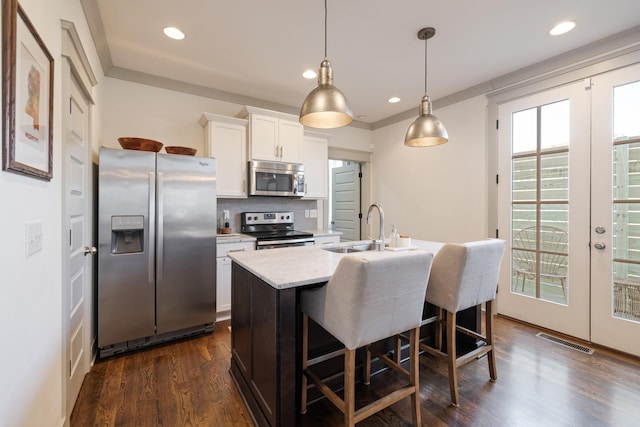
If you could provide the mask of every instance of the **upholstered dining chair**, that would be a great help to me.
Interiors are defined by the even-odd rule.
[[[421,426],[418,372],[418,354],[419,332],[425,294],[433,255],[427,251],[386,252],[371,251],[343,257],[339,262],[335,272],[325,286],[301,292],[301,308],[303,313],[302,390],[301,412],[306,413],[307,397],[307,380],[311,381],[343,413],[346,426],[351,426],[406,397],[411,397],[412,421],[415,426]],[[355,359],[356,349],[397,334],[403,331],[410,331],[410,370],[408,384],[384,397],[356,410],[355,405]],[[314,374],[308,365],[308,323],[310,317],[344,345],[344,398],[340,398]]]
[[[494,350],[492,302],[496,296],[499,272],[505,249],[505,241],[496,238],[462,244],[447,243],[439,250],[434,257],[425,300],[438,307],[438,315],[424,320],[423,324],[436,322],[435,348],[424,343],[420,343],[420,348],[430,354],[443,358],[447,361],[451,399],[453,406],[458,406],[459,402],[457,368],[486,354],[489,366],[490,379],[495,382],[497,374]],[[459,311],[482,304],[486,304],[485,323],[485,334],[483,335],[457,325],[456,316]],[[463,355],[457,356],[456,339],[456,330],[476,339],[484,345]],[[446,353],[442,349],[443,338],[446,341]],[[443,337],[443,328],[447,334]]]

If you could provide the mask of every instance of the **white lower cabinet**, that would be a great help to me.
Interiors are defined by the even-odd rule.
[[[231,242],[227,243],[223,242],[217,244],[216,272],[216,317],[217,321],[229,319],[231,314],[231,268],[232,262],[231,258],[227,256],[229,252],[240,251],[250,251],[255,249],[255,241],[247,241],[245,242]]]

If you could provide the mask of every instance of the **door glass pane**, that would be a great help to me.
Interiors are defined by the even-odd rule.
[[[512,255],[512,273],[511,292],[560,304],[567,304],[568,274],[569,161],[569,101],[565,100],[512,114]]]
[[[630,144],[615,145],[613,153],[613,182],[614,198],[617,200],[636,199],[640,199],[640,143],[628,143]]]
[[[613,269],[614,280],[613,289],[613,317],[622,318],[636,321],[640,321],[640,265],[621,262],[613,262]]]
[[[543,200],[568,200],[569,182],[569,157],[568,152],[541,155],[540,160],[541,165],[540,168],[540,185],[540,198]]]
[[[570,104],[568,99],[550,104],[541,107],[541,149],[546,149],[568,147],[570,138],[570,112],[569,108]]]
[[[540,298],[561,304],[567,304],[569,247],[568,242],[568,204],[547,204],[540,207],[540,222],[539,247]]]
[[[614,229],[613,236],[613,243],[614,247],[612,252],[615,259],[640,262],[640,204],[634,203],[615,203],[613,213],[613,225]]]
[[[614,121],[613,125],[614,133],[614,141],[617,141],[640,137],[640,120],[637,118],[640,117],[640,82],[636,82],[625,85],[614,87]]]
[[[536,218],[537,206],[534,204],[514,204],[512,208],[512,236],[516,234],[520,230],[530,227],[536,227]]]
[[[614,317],[640,321],[640,201],[640,143],[628,141],[640,138],[640,82],[635,82],[614,88],[613,142],[618,144],[613,147],[613,193],[614,197],[613,210],[613,273],[612,288],[613,296],[612,313]]]
[[[515,113],[512,116],[513,123],[512,130],[512,152],[515,154],[526,152],[536,151],[537,143],[537,108],[533,108]]]
[[[568,224],[569,212],[568,203],[557,203],[553,204],[542,204],[540,208],[540,225],[542,226],[558,228],[568,234]]]
[[[513,159],[512,164],[512,200],[517,201],[527,201],[536,200],[537,184],[537,156],[530,156]]]

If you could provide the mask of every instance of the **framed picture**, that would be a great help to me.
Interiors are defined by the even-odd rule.
[[[52,131],[53,117],[53,82],[54,60],[38,33],[17,0],[4,0],[2,19],[3,30],[2,47],[3,52],[2,89],[2,106],[4,122],[3,143],[3,170],[29,176],[48,181],[53,177],[52,169],[53,163],[53,135]]]

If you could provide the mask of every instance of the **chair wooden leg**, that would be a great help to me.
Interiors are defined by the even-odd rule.
[[[444,310],[438,306],[438,318],[436,321],[436,326],[435,341],[434,345],[437,350],[441,351],[443,350],[442,341],[443,343],[442,336],[443,330],[442,325],[445,320],[444,317]]]
[[[300,413],[305,414],[307,410],[307,377],[305,371],[308,366],[308,315],[305,313],[303,313],[302,324],[302,367],[301,390],[301,398]]]
[[[493,322],[492,301],[488,301],[484,304],[486,305],[485,316],[485,321],[486,345],[491,346],[491,350],[488,352],[487,356],[489,367],[490,377],[492,381],[497,380],[497,371],[496,366],[494,341],[493,326]]]
[[[366,357],[363,375],[363,381],[365,385],[369,385],[370,383],[371,369],[371,357],[372,357],[370,349],[368,345],[366,347]]]
[[[421,426],[420,396],[419,391],[419,339],[420,327],[413,329],[410,333],[410,384],[414,386],[414,392],[411,398],[411,404],[413,424],[415,426]]]
[[[343,407],[345,426],[350,427],[355,426],[355,356],[356,350],[345,349],[344,372],[344,409]]]
[[[395,342],[394,357],[396,364],[400,365],[401,361],[401,340],[399,335],[395,335]]]
[[[458,384],[457,377],[456,354],[456,313],[451,313],[447,311],[446,319],[447,317],[446,333],[447,337],[447,357],[451,398],[453,406],[458,406]]]

